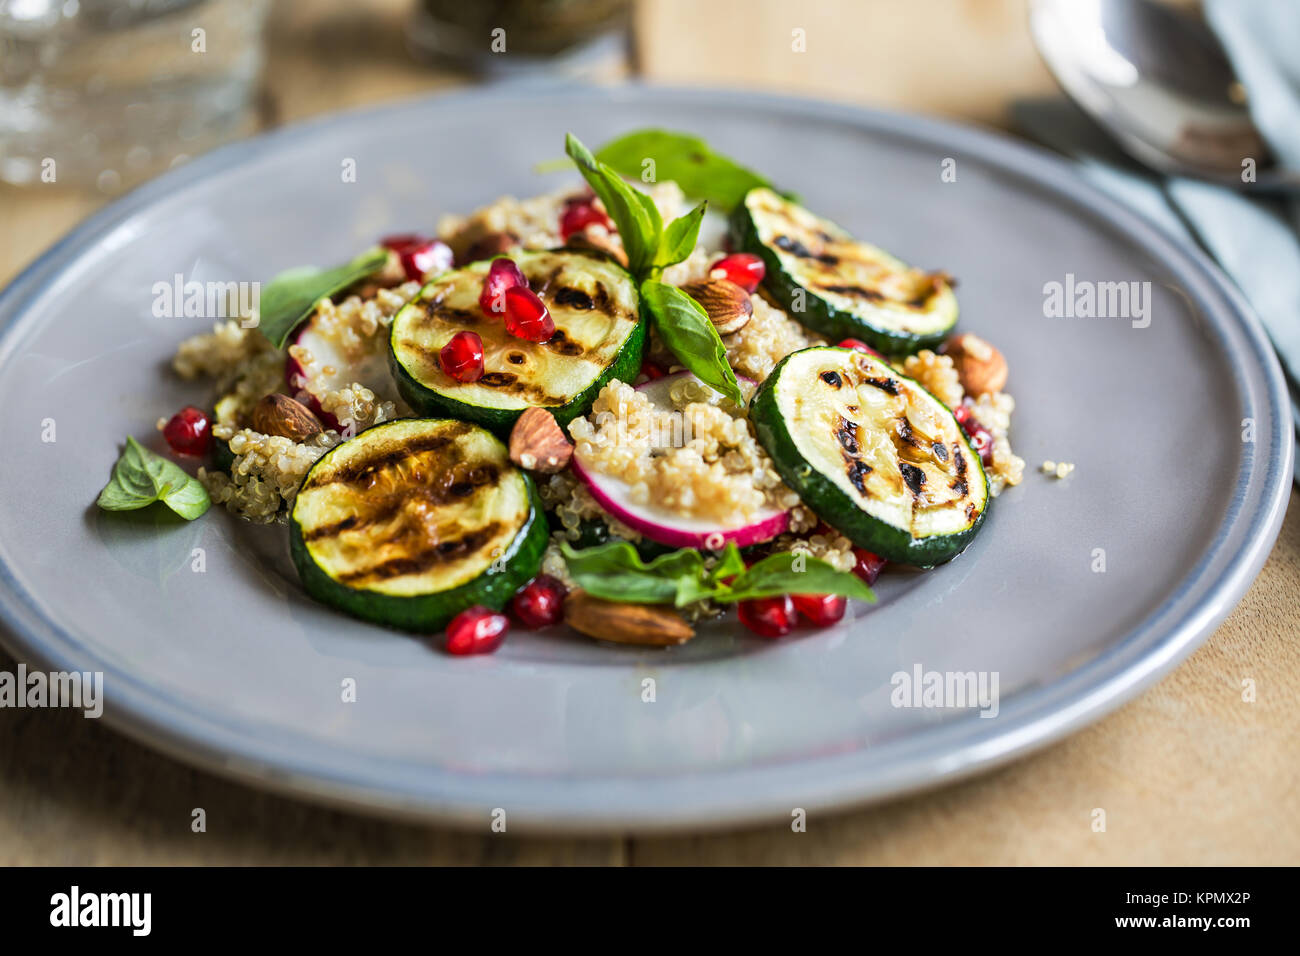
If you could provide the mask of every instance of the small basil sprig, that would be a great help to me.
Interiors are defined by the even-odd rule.
[[[602,202],[619,231],[628,260],[629,270],[639,281],[651,272],[658,256],[663,227],[662,219],[654,203],[649,196],[633,188],[608,166],[597,161],[591,152],[570,132],[566,137],[566,153],[573,159],[582,175]]]
[[[642,175],[646,159],[653,160],[656,180],[674,180],[687,196],[706,200],[728,212],[738,205],[747,191],[755,187],[772,185],[768,180],[725,156],[713,151],[703,139],[689,134],[653,128],[634,131],[609,142],[598,150],[596,158],[620,174],[634,178]]]
[[[839,571],[821,559],[783,551],[763,558],[747,569],[737,547],[730,542],[713,568],[707,569],[699,551],[687,548],[661,555],[648,563],[643,562],[630,542],[618,541],[576,551],[566,542],[560,546],[571,576],[579,587],[598,598],[626,603],[673,604],[679,607],[705,597],[722,604],[785,594],[834,594],[865,601],[875,601],[872,590],[853,574]]]
[[[381,247],[373,247],[347,263],[333,268],[322,270],[311,267],[296,268],[279,274],[262,290],[259,299],[258,329],[278,348],[283,348],[290,334],[312,311],[319,301],[383,269],[389,259],[389,251]]]
[[[160,500],[179,515],[191,521],[208,510],[211,502],[205,487],[173,462],[143,447],[132,437],[128,436],[125,448],[116,463],[110,480],[98,497],[97,504],[101,509],[112,511],[135,510]]]
[[[745,403],[735,375],[726,358],[725,348],[712,321],[703,307],[682,289],[654,280],[647,280],[641,284],[641,300],[649,309],[654,326],[661,339],[683,365],[701,380],[741,406]]]
[[[566,138],[566,150],[611,216],[622,238],[630,270],[639,283],[642,301],[649,309],[652,323],[660,338],[684,367],[739,405],[745,404],[733,371],[726,360],[724,345],[706,311],[689,294],[656,279],[663,269],[686,259],[694,250],[707,204],[703,203],[665,227],[651,198],[628,184],[614,169],[596,159],[571,132]]]

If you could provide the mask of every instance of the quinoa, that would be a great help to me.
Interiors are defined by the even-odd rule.
[[[335,415],[341,423],[352,422],[360,426],[394,417],[398,395],[386,367],[387,330],[397,312],[419,292],[420,283],[412,281],[393,288],[376,288],[370,296],[350,295],[337,303],[327,299],[320,303],[311,320],[316,331],[329,338],[347,359],[350,366],[377,370],[374,381],[353,384],[342,389],[323,390],[317,380],[323,377],[333,378],[337,372],[332,366],[322,365],[307,347],[296,343],[289,346],[287,352],[302,369],[303,386],[325,410]],[[376,395],[391,406],[382,417],[371,405]]]
[[[737,373],[761,382],[767,378],[780,360],[790,353],[815,344],[823,344],[823,340],[817,337],[793,320],[783,311],[771,304],[762,295],[752,295],[753,313],[750,321],[738,331],[723,338],[727,361]]]
[[[632,542],[639,542],[643,536],[605,511],[595,500],[586,485],[580,482],[570,469],[549,476],[547,481],[538,483],[539,494],[546,510],[553,511],[560,522],[562,530],[556,532],[561,538],[571,541],[579,540],[582,522],[597,520],[605,522],[611,535]]]
[[[926,349],[904,359],[901,370],[906,375],[916,381],[936,398],[950,408],[954,409],[961,404],[965,394],[951,356],[937,354],[930,350]]]
[[[236,318],[214,324],[212,332],[193,336],[181,342],[172,361],[173,370],[183,379],[190,380],[201,377],[213,378],[219,381],[228,380],[236,376],[247,362],[259,356],[278,356],[270,342],[254,328],[243,328]]]
[[[834,529],[829,529],[824,532],[817,532],[810,535],[787,532],[772,541],[769,547],[772,553],[788,552],[797,554],[802,553],[827,562],[840,571],[851,572],[856,564],[852,541]]]
[[[375,392],[359,383],[353,383],[342,389],[329,391],[319,398],[322,410],[336,419],[345,432],[351,436],[368,427],[397,417],[397,404],[393,401],[385,401],[376,396]]]
[[[771,461],[753,435],[743,412],[710,388],[686,378],[672,388],[673,409],[657,408],[645,394],[618,380],[611,381],[598,396],[589,417],[576,419],[568,425],[579,455],[597,471],[617,478],[630,485],[629,498],[635,503],[655,505],[676,514],[715,520],[725,527],[741,525],[760,517],[764,509],[789,509],[799,504],[798,496],[782,482]]]
[[[230,448],[235,457],[229,474],[200,467],[198,475],[214,503],[222,505],[234,513],[258,523],[270,523],[291,506],[303,479],[312,465],[330,449],[343,439],[333,430],[322,433],[301,444],[284,437],[264,435],[251,429],[239,429],[229,437]]]
[[[996,496],[1007,487],[1018,485],[1022,481],[1025,464],[1024,460],[1012,452],[1008,434],[1015,405],[1014,397],[1004,392],[982,394],[974,400],[971,411],[973,415],[993,436],[992,465],[986,469],[989,477],[991,494]]]

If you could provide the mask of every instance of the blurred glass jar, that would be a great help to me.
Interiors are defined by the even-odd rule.
[[[619,79],[626,71],[632,0],[427,0],[417,0],[408,35],[413,52],[435,61],[452,64],[492,79],[550,73],[593,79]]]
[[[16,184],[55,183],[94,187],[108,194],[139,182],[198,153],[252,131],[253,103],[263,63],[263,33],[269,0],[0,0],[0,179]]]

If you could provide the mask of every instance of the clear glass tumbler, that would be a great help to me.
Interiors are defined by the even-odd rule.
[[[16,184],[61,183],[115,192],[252,129],[254,102],[263,62],[263,33],[269,0],[0,0],[0,179]]]

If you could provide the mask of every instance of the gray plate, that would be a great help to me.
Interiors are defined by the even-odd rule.
[[[501,807],[511,829],[644,830],[734,824],[869,801],[968,774],[1043,745],[1101,716],[1169,670],[1211,632],[1247,589],[1277,535],[1290,483],[1292,440],[1281,375],[1256,321],[1209,263],[1098,193],[1058,160],[990,134],[928,120],[765,96],[629,88],[615,91],[484,93],[419,101],[292,128],[205,156],[102,211],[35,263],[0,297],[0,402],[6,458],[0,477],[0,603],[14,654],[50,667],[105,671],[107,721],[174,756],[259,784],[365,809],[480,827]],[[1031,472],[996,504],[980,537],[963,557],[929,574],[888,574],[879,584],[880,603],[833,629],[767,643],[728,623],[671,653],[598,646],[565,635],[516,633],[494,657],[453,660],[415,640],[333,614],[305,599],[283,561],[282,542],[214,513],[190,525],[150,513],[107,516],[90,507],[126,434],[151,437],[157,416],[208,396],[167,376],[164,363],[178,341],[207,322],[152,317],[153,285],[181,273],[191,280],[263,279],[290,265],[338,262],[386,231],[432,226],[440,213],[552,187],[529,168],[560,153],[565,129],[592,143],[644,124],[691,129],[802,195],[807,203],[909,260],[958,275],[964,325],[997,342],[1009,358],[1018,410],[1012,435]],[[1151,282],[1152,320],[1045,318],[1044,283],[1076,279]],[[921,666],[928,671],[998,673],[1000,712],[892,707],[892,674]],[[1055,483],[1032,471],[1045,458],[1077,462],[1071,478]],[[344,679],[356,679],[357,702],[340,703]],[[956,159],[956,182],[941,181],[943,159]],[[191,570],[193,548],[205,549],[206,573]],[[340,181],[346,159],[356,161],[357,182]],[[41,441],[44,420],[55,420],[57,442]],[[655,679],[655,702],[642,702],[644,679]],[[1092,571],[1095,549],[1105,549],[1106,572]],[[1243,442],[1243,419],[1253,419],[1255,441]]]

